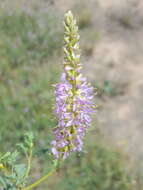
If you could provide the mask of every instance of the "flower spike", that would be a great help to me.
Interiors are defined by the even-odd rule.
[[[93,99],[93,87],[85,80],[87,79],[82,76],[81,71],[80,54],[79,41],[80,37],[78,33],[78,27],[75,20],[70,10],[65,14],[64,25],[65,30],[64,35],[64,71],[61,77],[61,83],[57,84],[55,89],[56,103],[56,107],[55,112],[58,119],[58,126],[54,130],[55,139],[52,143],[52,152],[56,160],[60,158],[64,159],[67,158],[71,152],[81,151],[83,144],[83,138],[85,135],[87,128],[89,128],[91,121],[91,114],[94,110]]]

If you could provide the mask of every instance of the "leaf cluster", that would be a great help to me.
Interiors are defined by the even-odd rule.
[[[26,184],[28,177],[29,171],[27,171],[29,167],[29,162],[27,162],[27,164],[24,162],[21,163],[21,155],[24,153],[26,157],[27,161],[29,161],[30,153],[32,152],[33,144],[33,134],[31,133],[26,133],[24,136],[24,142],[16,145],[16,150],[15,150],[12,152],[7,152],[3,154],[1,152],[0,159],[0,187],[3,187],[4,190],[20,190]]]

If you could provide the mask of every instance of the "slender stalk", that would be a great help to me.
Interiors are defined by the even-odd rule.
[[[29,151],[28,162],[27,170],[26,171],[25,178],[27,178],[29,174],[31,167],[32,153],[32,146]]]
[[[56,168],[54,168],[54,169],[44,176],[42,177],[38,180],[32,184],[28,186],[21,190],[29,190],[34,188],[35,187],[36,187],[44,181],[55,172],[56,172]]]

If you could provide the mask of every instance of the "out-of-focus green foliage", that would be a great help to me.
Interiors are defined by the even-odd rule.
[[[50,14],[43,15],[39,18],[34,15],[28,15],[24,13],[14,13],[8,16],[6,13],[0,16],[0,91],[0,131],[1,149],[7,149],[7,145],[11,147],[12,143],[20,141],[25,130],[33,130],[42,137],[46,136],[49,132],[45,132],[44,130],[51,131],[52,127],[56,125],[52,114],[53,110],[52,106],[53,104],[53,89],[52,84],[56,83],[59,70],[57,64],[53,61],[53,57],[58,56],[61,50],[62,41],[60,28],[58,27],[58,18]],[[46,143],[41,139],[40,144]],[[49,143],[51,138],[46,138]]]
[[[52,55],[60,51],[62,42],[61,33],[60,29],[57,25],[57,17],[52,16],[49,14],[45,15],[45,17],[41,16],[41,18],[37,18],[33,16],[29,15],[25,13],[12,13],[9,15],[6,14],[0,15],[0,48],[1,72],[6,70],[8,66],[15,67],[18,65],[26,63],[43,62]],[[55,31],[55,27],[57,27],[56,29]]]
[[[85,189],[86,190],[120,190],[131,190],[133,189],[132,178],[127,168],[126,162],[122,161],[124,160],[122,155],[114,150],[108,148],[100,144],[99,140],[98,142],[94,142],[94,145],[90,146],[87,147],[87,153],[83,153],[82,155],[74,157],[71,158],[66,165],[65,171],[63,172],[63,176],[59,183],[58,182],[56,186],[54,186],[53,190],[59,189],[60,190],[70,190],[74,189],[79,190]],[[97,140],[95,137],[95,141]]]

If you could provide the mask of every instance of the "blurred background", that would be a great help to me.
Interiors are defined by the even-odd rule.
[[[62,49],[63,41],[63,18],[64,14],[67,10],[71,9],[77,20],[81,39],[80,41],[82,53],[83,73],[97,90],[95,101],[98,106],[97,114],[93,118],[93,124],[86,137],[84,151],[78,155],[72,155],[65,163],[59,173],[52,176],[44,183],[36,189],[41,190],[45,189],[60,190],[143,190],[143,140],[142,136],[143,114],[143,82],[142,78],[143,74],[143,9],[143,0],[137,0],[44,0],[0,0],[0,148],[1,152],[14,149],[15,144],[23,140],[23,135],[25,131],[33,131],[35,136],[35,143],[34,156],[31,173],[32,177],[32,182],[51,169],[52,162],[49,158],[50,147],[50,143],[53,138],[52,133],[52,128],[56,127],[57,121],[53,114],[54,98],[54,89],[52,85],[58,82],[62,71],[63,53]]]

